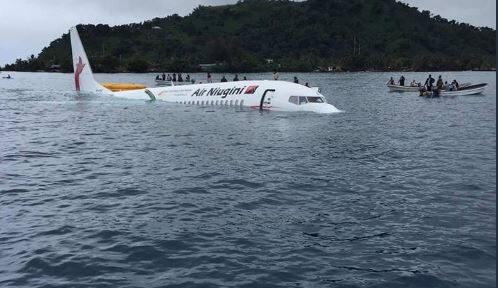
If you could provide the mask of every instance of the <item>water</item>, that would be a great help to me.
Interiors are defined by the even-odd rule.
[[[346,112],[330,115],[244,111],[220,107],[187,107],[169,103],[122,100],[108,97],[78,97],[72,90],[72,74],[12,73],[13,79],[0,81],[0,287],[407,287],[496,287],[496,88],[495,73],[456,72],[442,74],[449,80],[491,83],[484,95],[426,100],[413,94],[388,93],[383,85],[394,73],[297,74],[300,79],[321,87],[329,102]],[[131,81],[152,83],[154,75],[96,75],[99,81]],[[407,82],[426,79],[425,73],[406,73]],[[248,74],[249,79],[269,78],[271,74]],[[294,75],[283,73],[282,78],[291,80]]]

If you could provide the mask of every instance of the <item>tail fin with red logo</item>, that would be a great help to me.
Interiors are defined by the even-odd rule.
[[[76,27],[72,27],[70,30],[70,35],[72,52],[72,56],[74,72],[74,79],[75,87],[76,91],[98,93],[112,93],[111,91],[105,88],[94,80],[91,68],[85,51],[81,41]]]

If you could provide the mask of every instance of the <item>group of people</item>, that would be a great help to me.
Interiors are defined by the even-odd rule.
[[[189,82],[194,81],[190,76],[188,73],[184,80],[181,73],[172,73],[172,75],[163,73],[160,75],[156,75],[156,80],[160,81],[160,80],[164,81],[181,82]],[[278,72],[274,71],[272,75],[272,79],[276,81],[278,81],[280,76]],[[213,78],[210,72],[207,72],[207,83],[213,83]],[[220,82],[228,82],[228,79],[227,79],[224,74],[220,80]],[[239,76],[240,75],[236,74],[232,80],[233,81],[240,81]],[[299,79],[295,75],[293,81],[293,82],[297,84],[299,84]],[[308,82],[307,81],[303,86],[310,87]],[[246,76],[243,76],[243,81],[244,81],[248,80]],[[394,84],[394,81],[391,76],[391,80]],[[200,85],[203,82],[199,82]],[[404,81],[403,84],[404,86]]]
[[[179,82],[191,82],[191,78],[189,74],[188,73],[185,78],[184,80],[181,73],[176,74],[176,73],[171,74],[173,75],[162,73],[162,75],[156,75],[156,80],[168,81]]]
[[[459,90],[460,86],[456,79],[455,79],[450,83],[443,81],[441,74],[440,76],[439,74],[437,82],[430,73],[423,86],[422,86],[420,82],[417,83],[414,79],[410,84],[410,87],[420,87],[420,92],[431,92],[435,90],[442,91],[455,91]],[[405,78],[402,74],[398,81],[398,85],[405,86]],[[390,85],[396,85],[394,80],[392,76],[387,84]]]

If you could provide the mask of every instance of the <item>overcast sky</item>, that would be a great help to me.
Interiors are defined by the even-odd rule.
[[[139,22],[156,17],[162,17],[176,13],[182,16],[188,14],[199,5],[215,5],[235,3],[236,0],[109,0],[13,0],[2,0],[3,4],[0,10],[0,66],[13,62],[18,58],[26,58],[32,54],[37,55],[43,47],[48,46],[50,42],[59,37],[72,26],[79,24],[95,24],[102,23],[113,25]],[[468,23],[477,26],[485,26],[496,28],[496,0],[402,0],[411,6],[418,7],[422,10],[429,10],[434,14],[438,14],[445,18]]]

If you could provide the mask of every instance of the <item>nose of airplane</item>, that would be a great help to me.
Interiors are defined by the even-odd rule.
[[[323,114],[330,113],[335,113],[342,112],[334,106],[330,104],[326,103],[322,103],[324,104],[318,105],[316,112],[319,113],[325,113]]]

